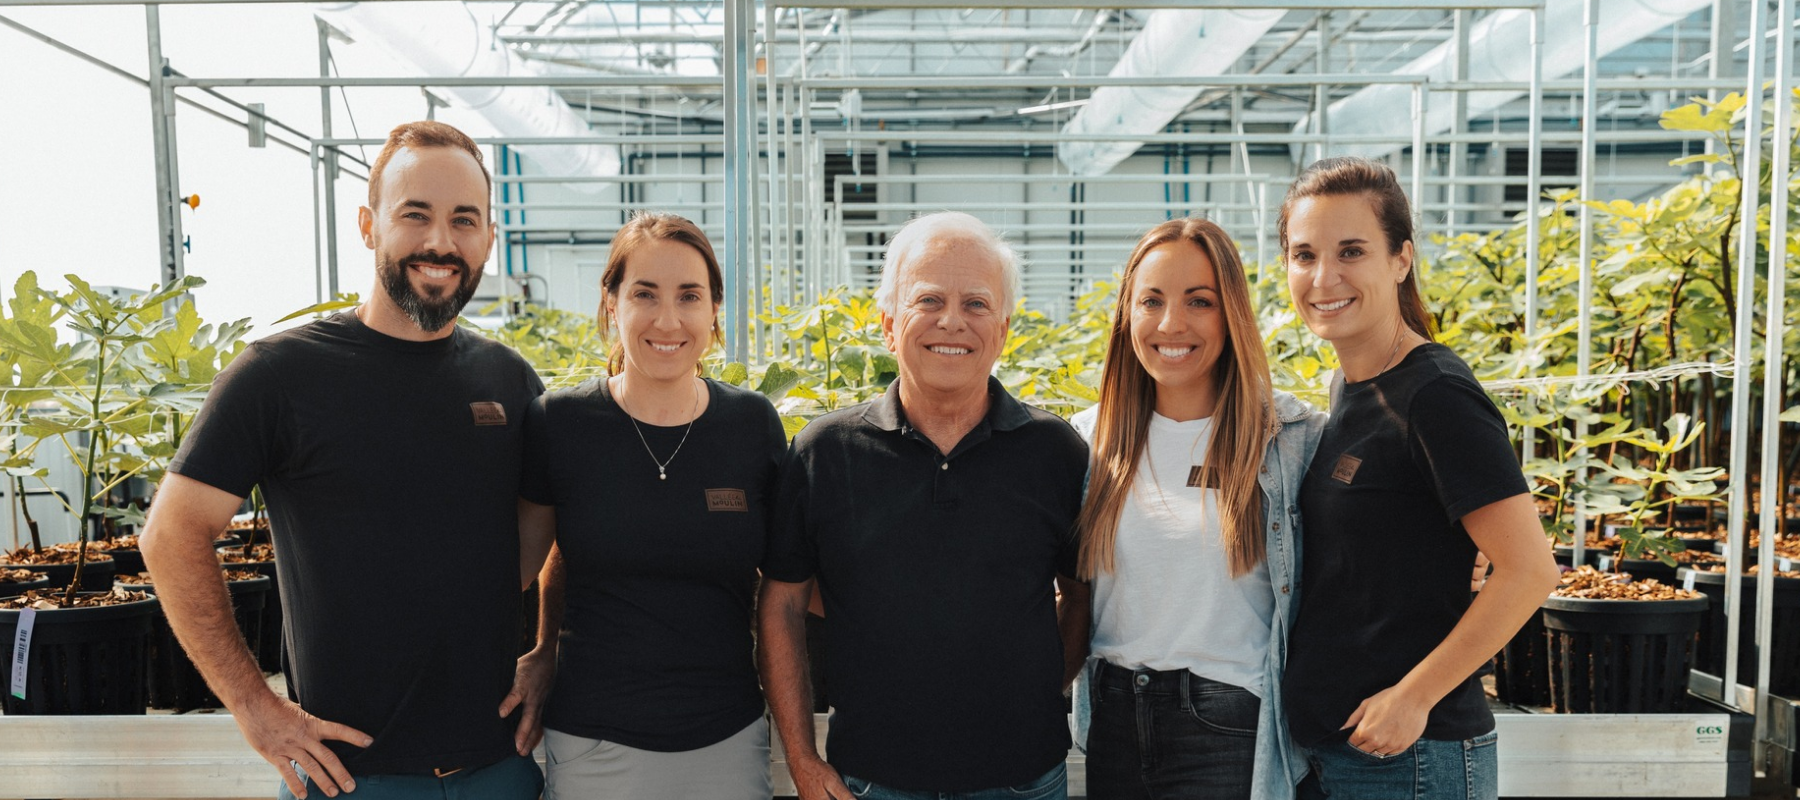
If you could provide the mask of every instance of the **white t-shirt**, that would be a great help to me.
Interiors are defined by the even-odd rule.
[[[1220,538],[1216,490],[1187,486],[1191,468],[1203,464],[1212,430],[1211,418],[1180,422],[1153,413],[1148,441],[1131,492],[1121,512],[1115,546],[1115,572],[1098,574],[1093,584],[1094,626],[1092,653],[1120,667],[1190,671],[1203,677],[1244,688],[1261,698],[1274,599],[1266,561],[1239,578],[1230,578],[1228,559]],[[1091,437],[1092,424],[1076,426]]]

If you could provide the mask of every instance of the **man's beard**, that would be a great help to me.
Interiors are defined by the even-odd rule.
[[[422,331],[434,333],[455,321],[474,293],[480,280],[480,273],[470,269],[466,262],[456,255],[436,255],[425,253],[414,253],[397,262],[383,258],[379,266],[381,282],[389,297]],[[410,282],[408,271],[413,263],[460,269],[460,282],[455,290],[447,294],[428,297],[420,294]]]

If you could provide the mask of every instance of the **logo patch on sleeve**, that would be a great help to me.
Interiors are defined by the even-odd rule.
[[[1351,484],[1362,462],[1360,458],[1347,454],[1342,454],[1338,460],[1331,474],[1332,478],[1345,484]]]
[[[747,494],[745,490],[724,488],[722,489],[708,489],[705,493],[708,512],[748,512]]]
[[[503,406],[499,402],[485,401],[469,403],[473,416],[474,424],[478,426],[503,426],[507,424],[507,417]]]

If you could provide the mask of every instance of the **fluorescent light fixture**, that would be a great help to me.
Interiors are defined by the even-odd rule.
[[[1086,99],[1080,99],[1020,108],[1016,111],[1016,115],[1029,115],[1064,109],[1077,108],[1087,105],[1090,101]]]

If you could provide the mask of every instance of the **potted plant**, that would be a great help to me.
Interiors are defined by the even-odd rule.
[[[70,274],[68,293],[43,291],[29,272],[18,284],[22,296],[36,295],[38,311],[47,296],[53,313],[14,316],[0,330],[0,344],[30,363],[52,393],[52,407],[26,415],[19,432],[34,441],[17,448],[4,466],[42,478],[42,473],[30,469],[37,447],[52,440],[74,455],[83,485],[65,508],[76,519],[78,535],[67,588],[31,591],[0,603],[0,641],[13,641],[20,626],[29,621],[33,632],[14,658],[24,673],[24,696],[4,696],[6,714],[143,714],[145,651],[157,600],[147,593],[115,586],[93,566],[112,567],[112,561],[92,548],[91,540],[109,514],[104,498],[121,482],[149,467],[148,458],[169,446],[152,435],[160,412],[186,400],[196,404],[206,388],[159,379],[145,352],[151,339],[176,325],[176,316],[165,314],[165,307],[204,282],[191,277],[128,299],[113,299]],[[59,342],[59,323],[83,337],[75,343]]]

